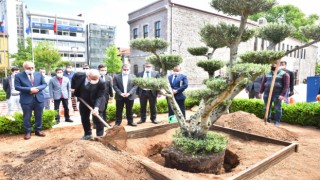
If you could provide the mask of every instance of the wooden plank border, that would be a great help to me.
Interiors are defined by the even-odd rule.
[[[212,130],[221,131],[235,136],[241,138],[245,140],[254,140],[274,144],[281,145],[285,146],[285,147],[268,157],[264,159],[244,170],[229,178],[237,180],[252,178],[262,173],[272,166],[278,163],[293,153],[298,151],[299,146],[297,143],[284,141],[279,140],[254,134],[228,128],[216,125],[214,125],[209,129]],[[128,138],[139,138],[148,137],[156,135],[163,133],[168,130],[179,127],[178,123],[174,123],[170,124],[166,124],[149,127],[144,128],[135,130],[127,131]],[[146,170],[154,177],[161,179],[172,179],[161,172],[161,168],[163,168],[162,166],[157,164],[160,167],[156,167],[154,161],[149,168],[150,162],[141,159],[141,164],[146,167]]]

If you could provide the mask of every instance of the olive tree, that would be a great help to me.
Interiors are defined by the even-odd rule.
[[[292,34],[293,27],[283,24],[271,24],[262,28],[252,29],[246,28],[248,16],[261,12],[269,10],[272,6],[276,4],[275,0],[247,0],[239,2],[238,0],[211,0],[210,5],[219,11],[229,15],[240,16],[240,21],[239,26],[222,23],[215,25],[206,24],[200,32],[201,39],[207,46],[213,48],[213,52],[218,48],[225,47],[229,48],[230,52],[227,67],[227,73],[226,77],[216,78],[212,78],[205,81],[206,88],[190,91],[187,96],[201,100],[198,110],[190,117],[190,124],[186,126],[186,121],[176,105],[173,109],[180,125],[183,136],[195,139],[201,139],[205,138],[210,127],[223,113],[227,112],[231,103],[233,98],[243,90],[249,82],[254,80],[260,75],[269,71],[269,64],[277,62],[283,57],[291,52],[305,47],[320,41],[320,30],[319,26],[309,26],[301,28],[300,31],[308,38],[314,40],[301,46],[297,46],[293,49],[289,51],[272,51],[273,47]],[[238,49],[240,42],[244,42],[253,37],[255,35],[270,41],[270,45],[266,51],[262,51],[248,52],[239,56],[238,53]],[[149,88],[155,81],[159,86],[155,89],[164,90],[162,93],[168,97],[172,96],[171,90],[166,83],[162,79],[162,84],[154,80],[146,83],[141,80],[136,84]],[[204,55],[208,52],[203,48],[196,49],[194,46],[189,52],[194,55]],[[210,74],[211,68],[204,69]],[[240,56],[241,60],[237,59]]]

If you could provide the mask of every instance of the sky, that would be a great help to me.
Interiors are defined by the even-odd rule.
[[[34,11],[47,12],[51,14],[74,16],[82,13],[86,22],[103,24],[112,26],[116,26],[116,36],[115,43],[117,47],[129,47],[129,26],[127,22],[128,20],[128,14],[151,3],[157,0],[24,0],[29,10]],[[297,6],[307,15],[312,14],[320,14],[320,6],[315,4],[315,0],[278,0],[279,5],[290,4]],[[193,7],[212,11],[212,9],[209,5],[210,0],[171,0],[174,2],[184,4]]]

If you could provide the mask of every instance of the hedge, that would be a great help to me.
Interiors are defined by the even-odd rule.
[[[287,104],[283,103],[282,106],[282,116],[281,120],[282,122],[286,122],[292,124],[296,124],[306,126],[320,126],[320,103],[313,103],[299,102],[297,103],[291,104]],[[262,100],[252,99],[234,99],[230,108],[230,112],[243,111],[254,114],[258,117],[262,119],[264,118],[264,103]],[[274,108],[272,106],[272,114],[275,114]]]
[[[9,116],[0,116],[0,134],[21,134],[25,132],[23,125],[23,116],[21,112],[17,112],[13,114],[14,115],[10,118]],[[57,112],[53,110],[44,110],[43,115],[42,129],[50,129],[56,123],[55,118]],[[32,129],[34,130],[34,123],[35,119],[33,115],[32,114],[31,123],[33,125]],[[12,117],[13,117],[14,120],[12,120]]]
[[[0,101],[5,101],[6,99],[6,94],[4,90],[2,89],[0,89]]]

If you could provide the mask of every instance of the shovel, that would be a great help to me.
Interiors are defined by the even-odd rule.
[[[92,114],[95,115],[107,128],[106,135],[101,138],[96,139],[107,146],[110,145],[114,148],[119,149],[124,149],[126,148],[127,134],[123,126],[114,127],[112,128],[109,124],[105,122],[103,118],[97,114]],[[79,96],[78,98],[86,107],[92,111],[93,111],[93,108],[81,98]]]

